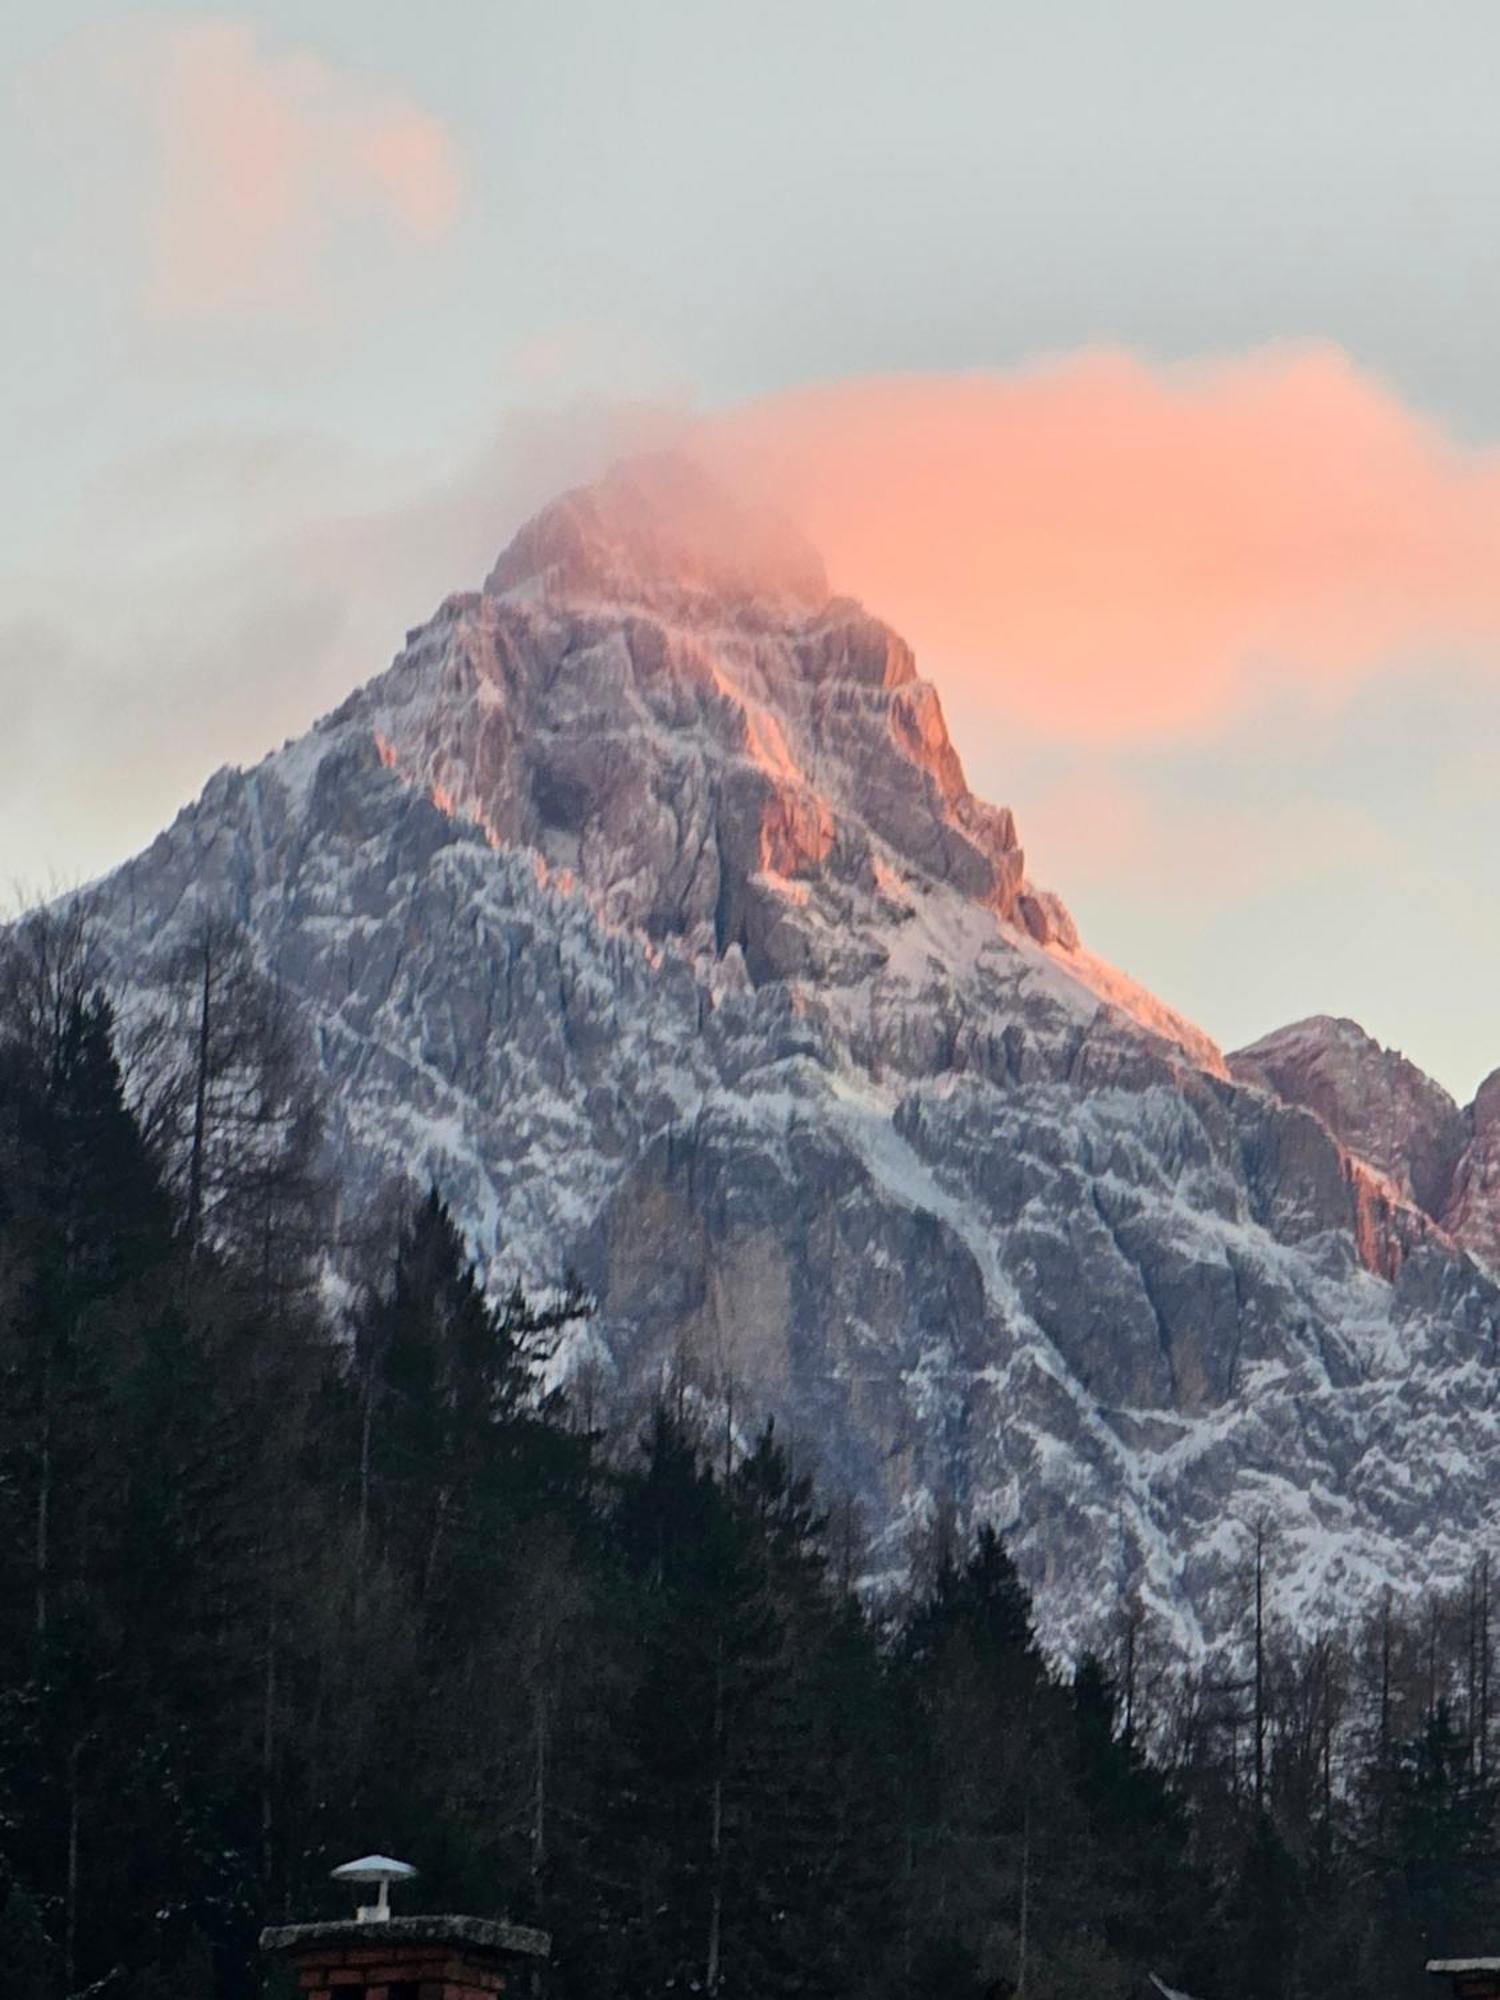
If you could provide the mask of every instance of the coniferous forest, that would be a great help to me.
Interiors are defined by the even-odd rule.
[[[1362,1629],[1293,1638],[1275,1619],[1275,1527],[1257,1529],[1241,1641],[1208,1663],[1174,1660],[1138,1604],[1101,1605],[1093,1650],[1064,1662],[1039,1650],[1027,1595],[997,1535],[936,1520],[899,1587],[871,1590],[854,1508],[818,1485],[779,1431],[734,1422],[731,1386],[672,1379],[653,1405],[612,1408],[587,1375],[549,1392],[548,1357],[590,1308],[577,1290],[493,1302],[437,1190],[394,1193],[351,1218],[317,1180],[318,1120],[290,1021],[229,924],[204,925],[149,1018],[117,1019],[81,921],[38,918],[10,936],[0,968],[0,1951],[9,2000],[257,1994],[260,1925],[345,1910],[328,1868],[375,1847],[420,1866],[410,1906],[509,1916],[551,1930],[558,2000],[690,1994],[929,2000],[1149,1993],[1151,1976],[1209,2000],[1420,1994],[1429,1953],[1500,1946],[1487,1569],[1461,1602],[1375,1606]]]

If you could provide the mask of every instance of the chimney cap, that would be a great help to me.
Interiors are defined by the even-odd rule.
[[[373,1854],[350,1861],[331,1870],[331,1879],[354,1882],[394,1882],[415,1877],[418,1871],[411,1865],[384,1855]]]

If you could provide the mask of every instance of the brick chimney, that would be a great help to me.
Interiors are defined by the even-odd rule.
[[[380,1901],[362,1908],[356,1918],[265,1929],[260,1940],[262,1953],[288,1967],[306,2000],[493,2000],[497,1994],[527,2000],[541,1995],[551,1940],[545,1932],[507,1923],[459,1915],[390,1916],[386,1895],[389,1882],[415,1873],[403,1865],[374,1856],[333,1872],[347,1880],[380,1883]]]
[[[540,1994],[550,1942],[546,1932],[463,1916],[394,1917],[372,1938],[373,1927],[356,1921],[294,1925],[265,1930],[261,1939],[262,1952],[290,1966],[306,2000],[493,2000],[496,1994],[526,2000]]]
[[[1428,1960],[1425,1969],[1430,1974],[1450,1980],[1454,2000],[1500,2000],[1500,1956]]]

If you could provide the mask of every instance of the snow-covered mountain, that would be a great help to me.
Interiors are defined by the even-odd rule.
[[[1402,1073],[1372,1114],[1361,1050],[1324,1091],[1296,1051],[1263,1043],[1229,1066],[1207,1036],[1084,949],[1061,902],[1031,881],[1011,814],[970,794],[933,691],[894,632],[827,589],[819,562],[786,531],[734,506],[680,460],[643,460],[551,506],[514,540],[480,591],[450,597],[384,672],[308,733],[250,770],[222,770],[153,846],[93,891],[122,982],[145,987],[202,911],[239,916],[299,1002],[329,1088],[333,1163],[352,1203],[394,1171],[438,1179],[500,1282],[576,1268],[600,1299],[595,1358],[628,1382],[680,1361],[734,1385],[737,1409],[772,1408],[829,1481],[855,1490],[891,1563],[912,1523],[944,1501],[1005,1528],[1056,1642],[1078,1637],[1134,1591],[1194,1647],[1238,1618],[1251,1522],[1270,1510],[1279,1606],[1313,1623],[1380,1586],[1455,1581],[1500,1519],[1500,1289],[1453,1237],[1495,1252],[1476,1216],[1500,1174],[1500,1101],[1456,1116]]]

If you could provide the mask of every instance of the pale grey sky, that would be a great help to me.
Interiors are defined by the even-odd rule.
[[[611,406],[626,398],[707,411],[814,384],[895,372],[1016,371],[1037,357],[1123,348],[1147,367],[1241,357],[1274,342],[1329,344],[1349,357],[1371,417],[1329,432],[1347,502],[1318,533],[1358,539],[1366,444],[1392,413],[1435,426],[1390,556],[1437,605],[1428,641],[1408,614],[1390,661],[1308,674],[1319,694],[1302,700],[1277,677],[1185,728],[1106,733],[1017,698],[1048,653],[997,653],[985,686],[913,629],[976,784],[1018,806],[1037,872],[1075,904],[1089,940],[1231,1044],[1313,1007],[1354,1014],[1464,1094],[1497,1061],[1500,658],[1451,629],[1472,616],[1474,590],[1421,544],[1433,466],[1468,451],[1454,514],[1432,512],[1432,536],[1470,535],[1466,576],[1480,569],[1495,512],[1473,500],[1500,445],[1500,12],[1481,0],[1391,6],[1068,0],[716,4],[716,0],[468,0],[390,9],[342,0],[255,0],[226,12],[14,0],[2,22],[5,317],[0,342],[0,873],[34,883],[97,871],[145,840],[219,761],[249,759],[376,669],[443,590],[473,581],[523,509],[624,435]],[[1211,432],[1172,504],[1211,461],[1232,489],[1245,447]],[[1096,801],[1118,798],[1131,838],[1101,838]]]

